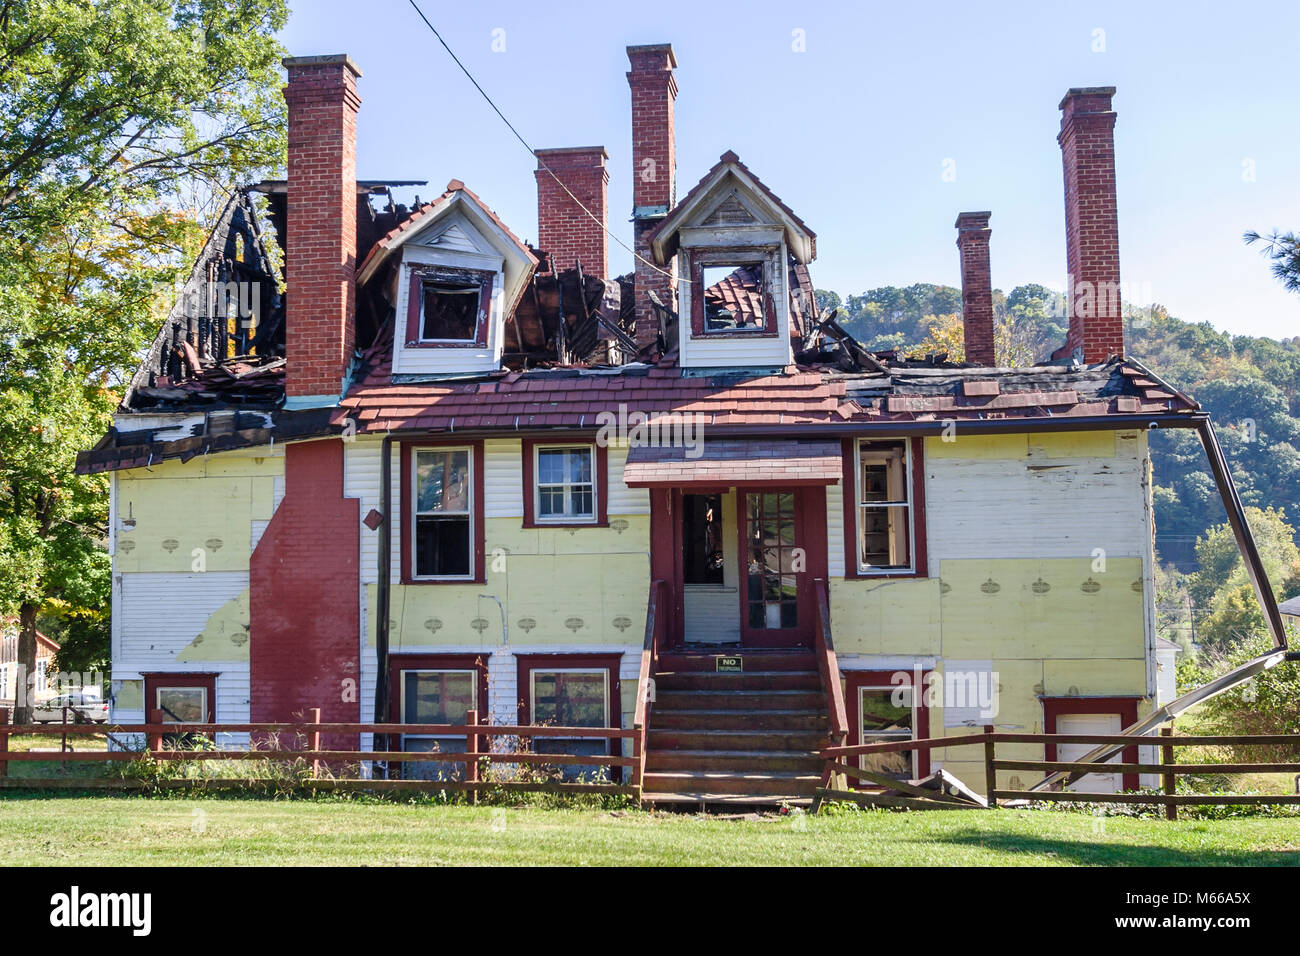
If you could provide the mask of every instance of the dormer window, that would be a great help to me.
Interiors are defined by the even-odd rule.
[[[475,270],[455,270],[426,267],[412,270],[406,346],[414,347],[486,345],[494,273]]]
[[[765,299],[764,262],[758,261],[746,263],[709,264],[702,267],[703,305],[703,333],[763,332],[768,330],[768,318]]]

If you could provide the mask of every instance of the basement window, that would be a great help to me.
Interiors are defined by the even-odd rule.
[[[912,460],[909,445],[906,441],[870,442],[858,442],[856,479],[857,525],[857,560],[859,573],[911,571],[914,567],[913,554],[914,537],[912,515]]]
[[[703,295],[703,331],[707,333],[762,332],[767,330],[766,293],[764,278],[764,264],[759,262],[704,265],[700,272]]]
[[[858,687],[859,744],[881,743],[915,739],[918,722],[915,696],[911,685],[868,686]],[[861,769],[901,780],[917,777],[917,754],[913,751],[862,755],[858,760]]]
[[[463,725],[469,710],[478,710],[477,694],[480,676],[476,670],[402,669],[399,675],[402,724],[440,724]],[[402,747],[404,752],[455,753],[465,752],[466,738],[462,736],[437,736],[425,734],[403,734]],[[434,760],[403,763],[403,777],[409,779],[438,780],[453,780],[462,778],[464,765],[456,762]]]
[[[619,657],[608,655],[523,655],[519,657],[520,724],[584,728],[606,728],[617,726],[619,694],[618,667]],[[575,755],[609,755],[614,751],[608,738],[537,736],[531,740],[533,752]],[[556,767],[564,780],[573,781],[581,777],[589,781],[601,776],[611,780],[618,772],[599,765],[564,764]]]
[[[412,456],[413,520],[414,533],[412,537],[415,577],[429,579],[471,579],[473,574],[473,480],[471,447],[457,448],[417,449]]]

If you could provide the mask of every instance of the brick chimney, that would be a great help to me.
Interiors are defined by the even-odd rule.
[[[574,267],[580,261],[585,274],[609,277],[607,199],[608,171],[605,164],[608,155],[603,146],[591,146],[537,150],[538,167],[536,171],[539,227],[538,240],[540,248],[550,254],[553,267],[557,272]],[[560,183],[599,220],[599,225],[565,192]]]
[[[289,112],[286,262],[286,408],[331,405],[337,401],[354,352],[355,276],[357,245],[355,150],[356,116],[360,103],[355,84],[361,72],[346,54],[285,58],[289,82],[284,92]]]
[[[962,286],[963,322],[966,361],[977,365],[992,366],[996,364],[994,345],[994,319],[989,248],[991,231],[989,227],[990,211],[960,212],[955,224],[958,231],[957,244],[959,250]]]
[[[1081,348],[1084,363],[1097,363],[1124,352],[1122,320],[1114,146],[1113,133],[1116,115],[1110,106],[1115,87],[1071,88],[1059,105],[1062,111],[1061,128],[1058,138],[1063,158],[1070,324],[1066,347],[1071,353]]]
[[[663,304],[672,307],[676,280],[676,259],[666,267],[667,276],[646,263],[653,261],[647,236],[675,203],[675,151],[674,106],[677,90],[673,70],[677,65],[670,43],[626,47],[631,69],[627,74],[632,100],[632,145],[634,196],[634,248],[639,257],[635,262],[636,338],[638,347],[653,343],[658,335],[658,324],[651,307],[648,293],[653,290]]]

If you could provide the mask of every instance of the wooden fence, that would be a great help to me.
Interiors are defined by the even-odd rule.
[[[309,721],[286,723],[167,723],[162,711],[153,710],[146,724],[8,725],[9,712],[0,707],[0,789],[115,789],[285,786],[285,779],[187,777],[151,780],[129,777],[9,776],[9,765],[23,762],[52,763],[154,762],[277,761],[296,766],[302,772],[296,786],[301,790],[374,791],[465,791],[473,798],[482,791],[523,791],[581,794],[621,794],[640,798],[639,780],[634,773],[632,784],[617,782],[624,768],[637,769],[638,755],[622,756],[622,740],[638,741],[638,731],[610,728],[480,724],[476,710],[468,712],[465,724],[322,723],[318,708],[309,712]],[[466,748],[459,752],[327,750],[321,748],[321,735],[412,735],[466,738]],[[458,764],[460,771],[447,780],[385,779],[334,776],[332,768],[353,769],[361,765],[418,763]],[[65,745],[59,752],[12,750],[11,739],[37,735],[82,738],[101,736],[119,741],[128,736],[145,742],[144,749],[74,750]],[[578,767],[608,768],[609,782],[495,780],[489,769],[497,764],[549,768]],[[523,748],[538,737],[609,741],[610,754],[537,753]],[[228,734],[247,734],[269,743],[242,749],[221,749],[174,745],[177,737],[195,735],[209,739]],[[288,735],[297,747],[284,747],[280,741]],[[493,750],[493,740],[508,745]]]
[[[820,751],[825,763],[817,801],[843,799],[868,804],[918,809],[927,807],[1023,805],[1030,801],[1163,805],[1167,819],[1176,819],[1178,806],[1213,805],[1300,805],[1300,792],[1284,794],[1204,794],[1175,792],[1178,776],[1241,773],[1282,773],[1300,775],[1300,762],[1177,763],[1175,753],[1177,747],[1233,746],[1292,747],[1300,755],[1300,735],[1177,735],[1167,726],[1158,737],[1084,734],[1042,734],[997,732],[988,724],[981,733],[829,748]],[[977,746],[983,748],[985,798],[979,802],[957,798],[940,786],[925,787],[856,766],[859,756]],[[1160,775],[1162,785],[1156,789],[1111,793],[1057,789],[1001,789],[997,783],[997,772],[1016,770],[1048,776],[1063,773],[1065,786],[1090,773]],[[1078,761],[1007,759],[997,756],[998,744],[1060,745],[1075,744],[1158,748],[1159,762]],[[849,776],[876,789],[851,789],[839,782]]]

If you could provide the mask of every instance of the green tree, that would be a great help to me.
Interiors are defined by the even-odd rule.
[[[1294,233],[1279,233],[1275,231],[1266,237],[1255,231],[1248,231],[1242,237],[1247,244],[1261,243],[1264,255],[1271,261],[1271,267],[1274,275],[1288,291],[1300,292],[1300,237]]]
[[[283,51],[273,36],[288,16],[284,0],[25,0],[0,0],[0,428],[0,611],[20,615],[19,663],[27,675],[34,673],[37,615],[46,614],[69,642],[59,666],[93,664],[106,658],[109,563],[101,544],[107,529],[106,478],[75,475],[75,452],[91,446],[110,424],[120,391],[156,321],[149,311],[159,283],[170,284],[199,236],[193,200],[283,165],[285,123],[278,63]],[[28,720],[27,700],[20,700],[15,719]]]

